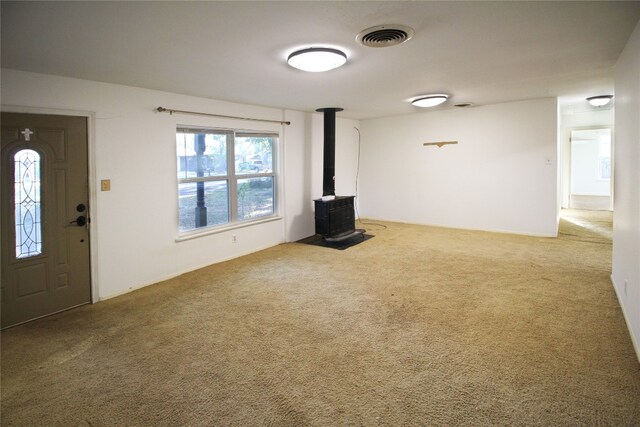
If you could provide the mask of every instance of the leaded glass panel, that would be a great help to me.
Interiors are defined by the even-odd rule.
[[[25,149],[16,153],[14,157],[14,167],[15,173],[14,180],[15,202],[16,258],[25,258],[42,254],[41,198],[41,165],[40,156],[35,150]]]

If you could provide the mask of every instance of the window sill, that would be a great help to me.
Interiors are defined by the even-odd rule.
[[[179,242],[186,241],[205,236],[227,232],[233,230],[252,226],[270,222],[282,220],[282,216],[272,216],[262,219],[253,221],[243,222],[236,223],[219,228],[210,228],[205,230],[199,231],[201,230],[195,231],[187,232],[180,236],[175,238],[175,242]]]

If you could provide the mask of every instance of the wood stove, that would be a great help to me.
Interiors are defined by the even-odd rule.
[[[315,110],[324,113],[323,183],[323,198],[315,200],[315,222],[316,234],[320,235],[326,240],[335,242],[345,240],[358,235],[363,235],[365,230],[355,228],[355,221],[354,196],[335,196],[335,113],[344,109],[330,107]]]
[[[350,234],[355,231],[354,196],[338,196],[334,199],[324,201],[321,199],[314,200],[315,204],[315,221],[316,233],[321,235],[335,238],[346,233]]]

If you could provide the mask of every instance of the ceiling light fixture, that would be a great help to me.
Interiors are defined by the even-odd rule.
[[[599,96],[595,96],[586,98],[586,99],[592,106],[599,107],[609,104],[613,97],[613,95],[601,95]]]
[[[431,107],[439,105],[443,103],[448,99],[448,95],[442,94],[434,94],[432,95],[422,96],[415,99],[411,100],[412,105],[419,107]]]
[[[293,67],[304,71],[313,72],[324,72],[341,66],[345,64],[347,60],[346,54],[339,50],[331,48],[308,48],[293,52],[288,56],[287,63]]]

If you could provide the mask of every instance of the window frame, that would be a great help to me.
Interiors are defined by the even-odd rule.
[[[175,132],[175,136],[179,133],[189,133],[196,134],[200,133],[221,134],[227,135],[226,160],[226,175],[219,175],[202,177],[180,178],[176,172],[176,190],[182,184],[204,182],[227,182],[228,222],[192,228],[187,230],[180,230],[180,204],[179,193],[176,198],[178,216],[176,224],[178,231],[177,241],[186,240],[196,237],[280,219],[279,210],[280,203],[279,150],[280,132],[272,130],[252,130],[177,124]],[[238,179],[271,178],[273,183],[273,200],[272,207],[273,211],[271,214],[249,219],[239,219],[238,208]],[[263,172],[238,174],[236,170],[235,157],[236,145],[236,138],[253,136],[260,137],[267,137],[271,139],[271,172]]]

